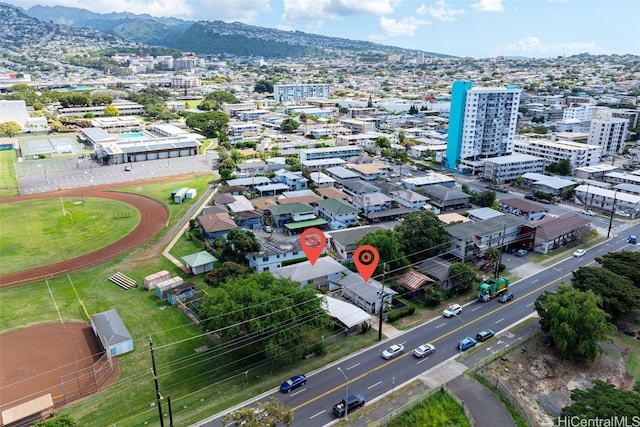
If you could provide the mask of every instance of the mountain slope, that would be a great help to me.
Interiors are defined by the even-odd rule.
[[[26,13],[45,22],[96,29],[135,42],[159,46],[171,47],[184,51],[192,51],[203,54],[269,57],[296,57],[325,54],[338,50],[356,52],[374,51],[387,53],[402,53],[414,55],[418,51],[383,45],[370,42],[331,37],[295,31],[286,31],[238,23],[228,23],[221,21],[187,21],[174,18],[156,18],[147,14],[139,15],[125,12],[119,13],[99,14],[82,9],[57,6],[32,6]],[[449,57],[449,55],[425,52],[427,56],[442,57]]]

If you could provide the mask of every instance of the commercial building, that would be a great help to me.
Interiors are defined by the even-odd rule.
[[[486,158],[512,154],[513,149],[513,140],[515,135],[521,90],[514,86],[503,88],[495,87],[479,88],[473,89],[471,81],[455,81],[452,88],[452,94],[446,160],[445,166],[450,170],[462,170],[473,169],[482,164],[474,162]]]

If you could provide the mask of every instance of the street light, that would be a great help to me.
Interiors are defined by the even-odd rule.
[[[348,378],[344,372],[340,367],[336,368],[341,372],[345,379],[346,383],[345,402],[345,421],[348,421],[348,385],[349,381]]]

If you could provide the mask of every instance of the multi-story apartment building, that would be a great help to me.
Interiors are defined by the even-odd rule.
[[[329,98],[330,86],[329,84],[284,84],[280,85],[274,85],[274,100],[281,103],[291,101],[296,101],[309,98],[320,98],[325,99]]]
[[[499,185],[515,180],[525,173],[544,173],[545,164],[545,160],[539,157],[526,154],[513,154],[515,155],[504,156],[487,159],[485,162],[484,173],[484,178],[489,180],[493,183]]]
[[[591,145],[597,145],[602,146],[603,154],[608,155],[621,154],[624,147],[624,142],[627,131],[629,120],[622,118],[612,118],[610,119],[593,119],[591,122],[587,143]]]
[[[597,145],[592,145],[571,141],[560,140],[554,141],[521,137],[514,138],[514,152],[516,153],[532,155],[545,160],[547,164],[556,163],[564,159],[569,159],[573,169],[581,167],[596,165],[600,162],[603,152],[601,147]]]
[[[459,170],[472,169],[480,164],[476,161],[486,158],[512,154],[513,149],[513,140],[515,135],[521,90],[514,86],[503,88],[498,87],[472,88],[472,81],[457,81],[453,83],[452,91],[447,153],[445,166],[450,170]]]
[[[300,150],[299,156],[301,162],[309,160],[316,160],[336,158],[339,159],[345,159],[362,154],[362,148],[359,146],[338,146],[318,148],[304,149]]]
[[[176,75],[172,77],[171,82],[172,87],[183,88],[197,87],[201,85],[201,80],[198,76],[190,75]]]

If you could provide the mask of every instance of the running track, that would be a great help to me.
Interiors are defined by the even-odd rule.
[[[109,191],[118,187],[112,185],[89,187],[57,191],[52,193],[40,193],[1,199],[1,204],[37,199],[65,197],[97,197],[120,201],[135,207],[140,213],[141,219],[137,227],[130,233],[113,244],[84,255],[57,263],[0,276],[0,288],[20,285],[68,273],[101,263],[132,249],[150,239],[167,225],[169,218],[169,212],[162,204],[150,198],[135,194],[113,191]]]

